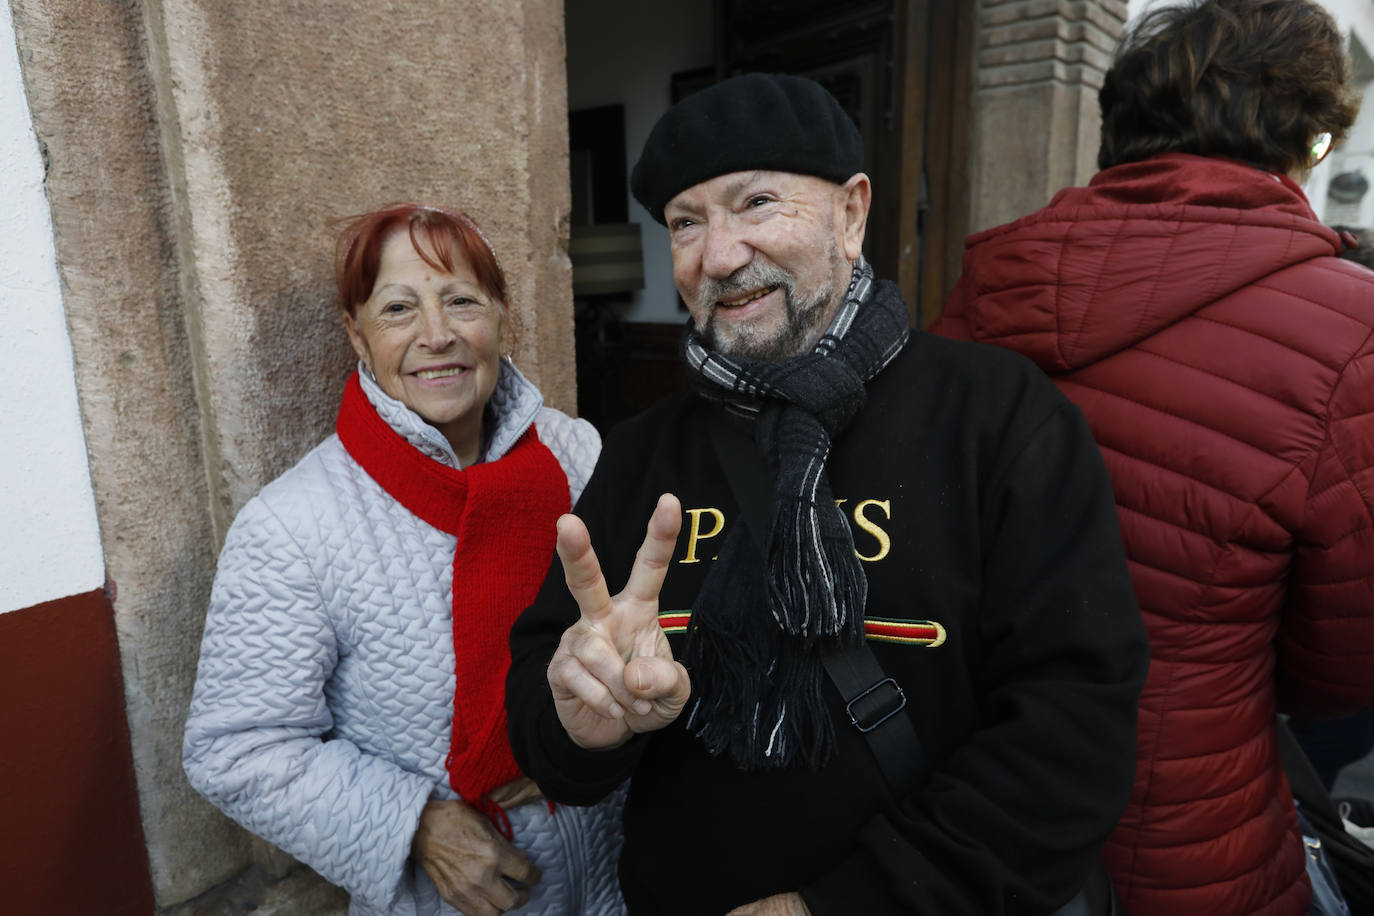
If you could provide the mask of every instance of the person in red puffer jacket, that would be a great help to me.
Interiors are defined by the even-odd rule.
[[[1337,256],[1354,240],[1320,224],[1296,182],[1352,124],[1356,111],[1341,33],[1323,9],[1305,0],[1209,0],[1150,13],[1126,38],[1100,92],[1103,123],[1098,173],[1087,187],[1065,189],[1038,213],[969,238],[962,274],[935,332],[1009,347],[1033,359],[1086,414],[1110,470],[1133,580],[1151,640],[1152,666],[1140,700],[1138,763],[1132,800],[1104,851],[1120,894],[1130,914],[1306,914],[1311,896],[1295,810],[1276,744],[1276,712],[1334,716],[1374,706],[1374,273]]]

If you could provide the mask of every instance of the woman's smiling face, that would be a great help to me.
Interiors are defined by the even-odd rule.
[[[370,297],[344,319],[353,348],[387,394],[405,404],[447,436],[464,467],[475,462],[481,453],[483,412],[498,379],[504,305],[479,283],[461,250],[452,251],[455,270],[451,274],[435,268],[417,254],[406,228],[402,227],[389,233],[381,248],[379,269]]]

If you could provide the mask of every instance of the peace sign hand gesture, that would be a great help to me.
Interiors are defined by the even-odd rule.
[[[675,660],[658,621],[658,597],[673,553],[681,521],[680,503],[671,493],[660,496],[624,590],[611,597],[585,526],[575,515],[565,515],[558,520],[557,551],[563,565],[567,584],[581,611],[581,618],[564,633],[547,673],[559,719],[573,741],[582,747],[602,749],[619,746],[636,734],[663,728],[678,718],[690,694],[690,680],[684,667]]]

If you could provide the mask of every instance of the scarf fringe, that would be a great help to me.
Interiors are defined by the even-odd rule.
[[[779,628],[787,634],[808,638],[853,635],[862,618],[867,596],[867,579],[854,552],[852,535],[842,517],[837,525],[834,518],[838,513],[818,511],[815,500],[780,498],[774,513],[769,555],[769,608]]]
[[[702,741],[713,756],[726,755],[742,770],[780,769],[799,761],[811,769],[819,769],[832,757],[835,744],[834,726],[829,715],[805,715],[807,709],[825,709],[820,664],[815,645],[775,632],[771,647],[772,660],[759,660],[756,652],[740,651],[750,640],[694,626],[688,638],[694,649],[693,681],[718,683],[721,689],[697,693],[689,710],[685,726]]]

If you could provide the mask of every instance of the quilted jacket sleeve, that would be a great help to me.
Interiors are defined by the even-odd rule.
[[[431,789],[429,781],[342,740],[323,740],[333,723],[323,690],[337,660],[335,637],[307,559],[286,528],[261,499],[253,499],[240,513],[229,533],[220,558],[204,632],[198,674],[184,736],[183,765],[192,785],[239,824],[278,846],[367,904],[387,908],[400,889],[413,833]]]
[[[1285,612],[1278,639],[1278,677],[1281,704],[1286,711],[1307,715],[1339,715],[1374,706],[1374,338],[1372,334],[1344,368],[1328,405],[1328,433],[1317,454],[1300,531]]]
[[[591,476],[601,450],[601,438],[595,427],[584,419],[570,417],[554,408],[541,408],[536,424],[539,437],[560,462],[568,479],[572,504],[577,503]]]

